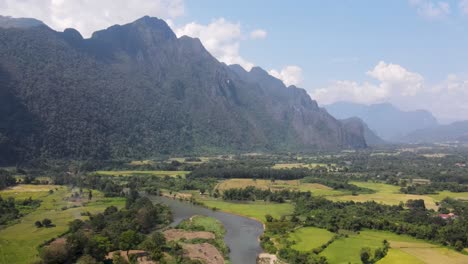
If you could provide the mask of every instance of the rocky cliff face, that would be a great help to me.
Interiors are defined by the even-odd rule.
[[[62,158],[97,158],[142,157],[166,153],[224,151],[315,150],[366,147],[363,134],[353,132],[322,109],[300,88],[288,87],[259,68],[253,68],[249,73],[238,66],[228,66],[219,62],[207,52],[199,40],[187,37],[177,38],[164,21],[154,18],[144,17],[134,22],[121,26],[117,25],[94,33],[90,39],[83,39],[78,31],[73,29],[57,32],[41,24],[30,27],[0,27],[0,72],[3,81],[0,92],[9,95],[1,99],[16,102],[8,107],[9,112],[25,115],[21,120],[11,120],[4,114],[0,113],[0,136],[18,156],[29,155]],[[16,124],[28,127],[21,132],[17,129],[12,129]]]

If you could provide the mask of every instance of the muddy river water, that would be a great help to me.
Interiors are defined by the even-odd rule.
[[[184,219],[188,218],[194,215],[202,215],[215,218],[222,222],[226,230],[225,241],[226,245],[230,248],[230,259],[233,264],[255,264],[257,255],[262,252],[258,238],[263,232],[263,226],[260,222],[240,216],[222,212],[216,211],[203,207],[165,197],[155,196],[149,196],[153,201],[162,203],[170,207],[172,211],[174,221],[171,225],[176,225]]]

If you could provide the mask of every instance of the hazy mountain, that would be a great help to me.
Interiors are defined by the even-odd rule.
[[[30,18],[14,18],[7,16],[1,16],[0,14],[0,27],[3,28],[26,28],[44,25],[43,22],[40,21],[36,19]]]
[[[340,120],[349,130],[356,131],[360,130],[359,134],[363,134],[366,141],[367,145],[372,146],[377,146],[387,144],[387,142],[382,139],[373,131],[359,118],[355,117],[351,117],[351,118]]]
[[[429,143],[442,142],[453,141],[468,142],[468,121],[461,121],[446,125],[441,125],[425,129],[416,130],[401,138],[400,141],[411,143]]]
[[[395,140],[415,130],[432,127],[438,124],[434,116],[429,112],[424,110],[408,111],[403,111],[388,103],[366,105],[347,102],[338,102],[333,104],[325,106],[328,112],[336,118],[340,119],[344,119],[352,117],[358,117],[364,121],[369,127],[371,130],[375,131],[378,136],[385,140],[390,141]]]
[[[0,157],[16,160],[27,155],[60,158],[96,158],[145,157],[162,153],[178,153],[220,151],[285,150],[310,150],[366,147],[363,134],[348,130],[346,126],[318,107],[303,89],[284,86],[282,82],[257,67],[248,72],[237,66],[228,66],[218,61],[207,52],[199,40],[187,37],[177,38],[164,21],[154,18],[144,17],[134,22],[123,26],[117,25],[94,33],[90,39],[83,39],[79,32],[73,29],[57,32],[45,26],[0,28],[0,94]]]

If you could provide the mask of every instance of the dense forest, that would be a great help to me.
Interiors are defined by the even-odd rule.
[[[213,153],[248,151],[298,150],[321,150],[366,147],[361,125],[344,125],[319,107],[307,94],[305,90],[293,86],[287,87],[258,66],[247,72],[237,65],[227,66],[211,56],[198,39],[186,37],[178,38],[165,22],[156,18],[144,17],[132,23],[95,32],[91,38],[85,39],[74,29],[57,32],[42,24],[16,28],[12,24],[0,25],[0,130],[0,163],[16,164],[40,158],[71,159],[116,159],[124,157],[141,158],[164,154]]]

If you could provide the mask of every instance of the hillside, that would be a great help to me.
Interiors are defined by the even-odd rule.
[[[351,118],[340,120],[344,125],[350,129],[354,127],[354,131],[359,131],[358,135],[359,134],[363,133],[367,145],[372,146],[378,146],[387,144],[387,142],[378,136],[377,136],[375,132],[370,129],[362,120],[356,117],[351,117]]]
[[[444,142],[453,141],[468,142],[468,121],[460,121],[445,125],[440,125],[435,127],[424,129],[417,130],[413,132],[406,135],[399,139],[400,141],[410,143],[429,143]]]
[[[79,32],[73,29],[57,32],[40,23],[33,23],[29,26],[18,26],[9,19],[2,20],[7,26],[0,26],[0,94],[0,146],[0,158],[10,162],[37,157],[52,158],[85,158],[106,159],[124,157],[146,157],[158,154],[233,151],[316,150],[366,147],[366,143],[362,134],[351,131],[325,111],[319,108],[303,89],[286,86],[260,68],[253,68],[250,72],[221,63],[208,53],[199,40],[187,37],[177,37],[164,21],[156,18],[144,17],[130,24],[118,25],[96,32],[88,39],[83,39]]]
[[[387,141],[393,141],[415,130],[432,127],[438,124],[434,116],[429,112],[424,110],[408,111],[403,111],[388,103],[368,105],[359,104],[348,102],[338,102],[333,104],[325,106],[327,111],[336,118],[340,119],[344,119],[352,117],[358,117],[364,121],[369,127],[371,130],[375,131],[378,136]]]

